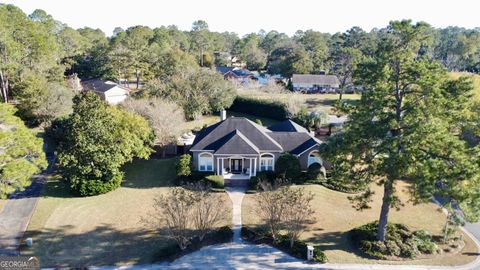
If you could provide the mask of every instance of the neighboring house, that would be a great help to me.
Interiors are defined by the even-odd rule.
[[[253,73],[248,70],[235,67],[217,66],[216,69],[217,72],[223,75],[224,79],[229,80],[235,80],[245,84],[248,84],[250,80],[255,80],[254,75]]]
[[[293,74],[291,80],[292,86],[294,91],[298,91],[308,93],[318,93],[316,92],[325,93],[335,92],[338,90],[340,83],[338,78],[334,75],[325,75],[297,74]]]
[[[99,95],[102,100],[104,100],[110,104],[117,104],[122,102],[128,97],[129,93],[128,89],[114,82],[110,81],[105,81],[94,79],[95,80],[90,80],[82,82],[83,90],[86,91],[92,91]]]
[[[315,163],[324,165],[319,153],[319,148],[322,142],[314,137],[304,128],[289,119],[268,128],[262,126],[242,117],[233,117],[225,118],[225,114],[221,114],[223,120],[206,128],[197,135],[191,149],[193,157],[194,170],[211,172],[228,177],[233,176],[248,178],[256,175],[258,171],[273,171],[275,167],[275,162],[282,153],[288,152],[298,157],[303,170],[307,170],[309,166]]]

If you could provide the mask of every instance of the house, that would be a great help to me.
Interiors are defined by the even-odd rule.
[[[297,156],[303,170],[307,170],[309,166],[315,163],[324,164],[319,154],[319,149],[322,142],[311,135],[307,130],[291,120],[286,120],[268,128],[262,126],[242,117],[227,117],[223,111],[221,121],[206,128],[197,135],[191,148],[194,169],[206,172],[213,172],[218,175],[222,175],[227,179],[234,176],[246,179],[256,175],[260,171],[273,171],[277,160],[282,153],[287,152]]]
[[[86,91],[92,91],[99,95],[102,100],[104,100],[110,104],[116,104],[120,103],[128,97],[129,93],[128,89],[114,82],[110,81],[106,81],[94,79],[82,82],[83,90]]]
[[[339,79],[334,75],[328,75],[322,74],[318,75],[304,74],[293,74],[291,80],[292,86],[294,91],[298,91],[308,93],[314,93],[318,92],[323,93],[336,92],[340,85]]]
[[[216,66],[216,71],[221,74],[222,74],[225,80],[235,80],[245,84],[249,83],[250,80],[255,80],[254,75],[253,73],[248,70],[239,68],[238,67]]]

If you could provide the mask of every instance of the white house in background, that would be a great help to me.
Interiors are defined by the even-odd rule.
[[[318,75],[304,74],[293,74],[291,80],[292,86],[294,91],[298,91],[308,93],[318,93],[316,92],[325,93],[335,93],[338,88],[339,88],[340,84],[339,79],[334,75],[328,75],[322,74]]]
[[[122,102],[128,97],[129,93],[128,89],[114,82],[110,81],[105,81],[95,79],[82,82],[83,90],[86,91],[92,91],[99,95],[101,99],[105,101],[110,104],[117,104]]]

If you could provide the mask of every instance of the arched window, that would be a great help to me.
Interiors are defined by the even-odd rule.
[[[323,162],[318,151],[317,150],[313,150],[315,151],[310,152],[308,158],[308,167],[313,164],[316,163],[317,163],[322,166],[323,166]]]
[[[201,153],[199,156],[199,171],[213,171],[213,155],[209,153]]]
[[[273,171],[274,169],[274,156],[271,154],[262,154],[260,158],[260,171]]]

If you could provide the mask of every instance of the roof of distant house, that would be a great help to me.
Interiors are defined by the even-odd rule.
[[[95,79],[91,79],[93,80],[89,80],[81,82],[82,85],[85,90],[89,90],[97,92],[105,92],[115,87],[119,87],[127,91],[129,91],[128,89],[114,82],[110,81],[106,81]]]
[[[235,69],[239,69],[236,67],[220,66],[216,66],[216,71],[223,74],[227,73]]]
[[[339,79],[334,75],[322,75],[302,74],[293,74],[292,79],[292,83],[312,84],[323,85],[336,85],[340,84]]]

